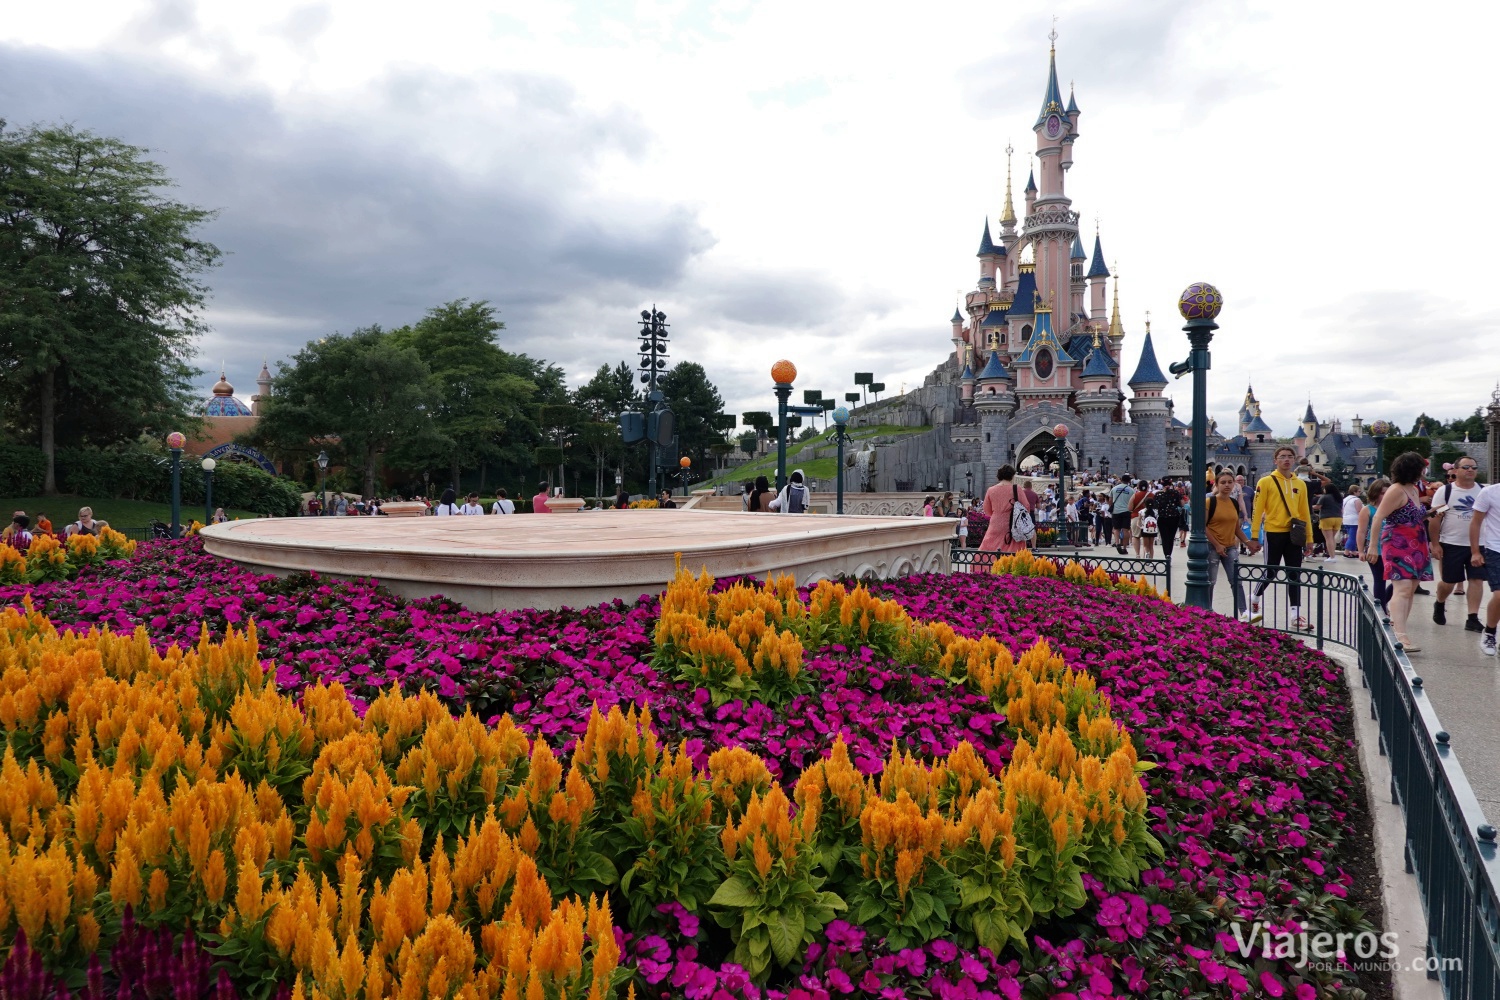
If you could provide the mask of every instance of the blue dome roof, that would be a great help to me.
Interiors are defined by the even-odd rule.
[[[1247,425],[1246,430],[1246,434],[1256,434],[1270,436],[1273,432],[1269,425],[1259,416],[1255,416]],[[1305,436],[1299,427],[1298,436]]]
[[[989,379],[1010,379],[1011,377],[1001,361],[998,352],[992,350],[987,364],[978,377],[982,380]]]
[[[251,410],[235,397],[231,396],[213,396],[206,403],[204,411],[205,416],[252,416]]]

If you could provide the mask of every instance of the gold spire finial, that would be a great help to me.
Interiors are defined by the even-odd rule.
[[[1119,271],[1117,261],[1114,266],[1113,283],[1113,303],[1108,335],[1113,339],[1121,339],[1125,336],[1120,314],[1119,297]]]
[[[1009,141],[1006,148],[1007,162],[1007,176],[1005,192],[1005,200],[1000,219],[1001,224],[1013,226],[1017,220],[1013,205],[1012,196],[1012,155],[1014,151]]]

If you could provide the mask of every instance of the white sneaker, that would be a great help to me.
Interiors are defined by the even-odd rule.
[[[1250,612],[1246,611],[1241,611],[1237,617],[1238,621],[1242,623],[1250,623],[1252,620]]]
[[[1333,563],[1337,561],[1335,557],[1330,556],[1322,560],[1326,563]]]
[[[1482,637],[1480,645],[1483,654],[1489,656],[1493,656],[1497,655],[1497,643],[1496,634],[1487,632]]]

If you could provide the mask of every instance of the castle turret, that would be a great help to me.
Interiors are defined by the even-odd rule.
[[[251,397],[251,415],[259,416],[262,412],[263,403],[270,398],[273,381],[266,362],[263,360],[263,366],[256,380],[259,391]]]
[[[1082,318],[1084,313],[1083,301],[1085,290],[1085,266],[1087,258],[1080,236],[1075,234],[1070,254],[1070,305],[1069,316],[1062,326],[1065,331],[1072,329],[1074,322]]]
[[[971,349],[966,347],[963,353],[963,369],[960,377],[961,399],[966,402],[972,401],[975,389],[975,377],[971,364]]]
[[[1118,289],[1119,279],[1117,264],[1114,276],[1113,304],[1107,333],[1112,356],[1119,357],[1125,334],[1120,314]]]
[[[1026,213],[1029,218],[1034,212],[1034,208],[1037,197],[1038,191],[1035,181],[1034,170],[1028,173],[1028,181],[1024,193],[1026,205]]]
[[[976,255],[979,259],[981,268],[980,278],[982,283],[987,277],[993,283],[997,267],[1004,252],[993,243],[987,217],[983,229],[982,239]]]
[[[1008,251],[1012,250],[1017,239],[1016,232],[1017,219],[1012,200],[1012,160],[1013,148],[1008,144],[1006,149],[1007,161],[1007,172],[1004,204],[999,219],[1003,244]]]
[[[1086,275],[1089,281],[1090,303],[1089,314],[1096,330],[1103,332],[1106,308],[1106,281],[1111,275],[1103,259],[1100,237],[1097,230],[1092,261]]]
[[[1151,479],[1160,478],[1166,474],[1168,462],[1166,433],[1171,417],[1170,408],[1162,393],[1168,382],[1156,359],[1148,320],[1141,356],[1135,371],[1128,383],[1132,391],[1130,406],[1131,422],[1139,427],[1135,448],[1133,472]]]
[[[1072,151],[1074,142],[1078,136],[1078,121],[1080,113],[1070,83],[1070,94],[1066,112],[1069,127],[1063,141],[1063,153],[1061,161],[1061,168],[1065,171],[1071,168],[1073,162]]]
[[[1104,347],[1102,335],[1096,329],[1093,339],[1093,345],[1085,360],[1081,374],[1082,388],[1074,397],[1074,407],[1079,412],[1083,434],[1078,444],[1080,457],[1087,469],[1096,469],[1098,460],[1113,453],[1110,429],[1114,414],[1122,399],[1122,395],[1116,387],[1117,373]]]
[[[1302,421],[1301,428],[1307,441],[1307,446],[1310,446],[1316,442],[1318,434],[1318,422],[1309,399]]]

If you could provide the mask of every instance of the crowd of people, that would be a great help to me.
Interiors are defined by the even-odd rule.
[[[1211,550],[1209,573],[1211,590],[1222,574],[1231,588],[1234,614],[1246,623],[1261,620],[1269,573],[1247,595],[1240,579],[1240,559],[1264,552],[1266,566],[1299,568],[1313,558],[1328,563],[1358,559],[1369,564],[1376,597],[1390,614],[1396,633],[1408,652],[1419,652],[1406,630],[1413,603],[1418,596],[1434,596],[1423,584],[1437,579],[1432,615],[1434,623],[1446,626],[1448,598],[1463,597],[1466,611],[1464,629],[1481,634],[1482,652],[1495,656],[1500,610],[1500,532],[1500,485],[1479,486],[1475,459],[1464,457],[1431,477],[1429,460],[1411,452],[1392,461],[1390,478],[1340,489],[1287,446],[1275,452],[1275,468],[1253,485],[1231,468],[1214,469],[1205,485],[1205,533]],[[1064,522],[1065,541],[1080,546],[1112,546],[1119,555],[1163,559],[1170,565],[1174,551],[1188,546],[1191,481],[1185,478],[1094,477],[1063,498],[1051,484],[1039,491],[1011,465],[1005,465],[979,504],[947,494],[925,498],[924,516],[958,515],[971,505],[989,520],[978,546],[981,551],[1011,553],[1035,544],[1036,533],[1057,521]],[[1286,574],[1290,627],[1309,631],[1297,574]],[[1482,607],[1484,583],[1492,589],[1488,606]]]
[[[53,535],[62,541],[74,535],[99,535],[108,522],[94,519],[92,508],[86,506],[79,509],[77,520],[64,526],[61,531],[55,531],[53,523],[45,512],[39,511],[34,520],[23,510],[14,511],[10,522],[0,532],[0,543],[22,552],[27,551],[39,535]]]

